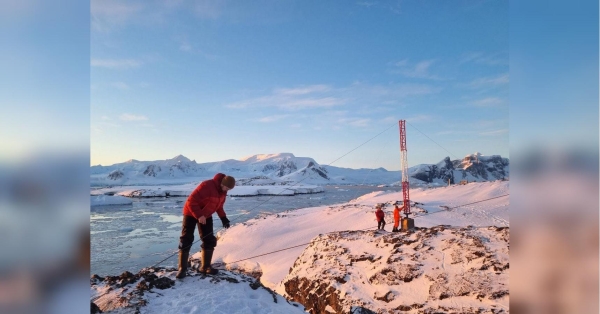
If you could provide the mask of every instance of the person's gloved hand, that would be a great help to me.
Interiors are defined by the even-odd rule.
[[[223,217],[221,218],[220,218],[222,222],[224,228],[226,229],[230,227],[230,222],[228,218],[227,217]]]

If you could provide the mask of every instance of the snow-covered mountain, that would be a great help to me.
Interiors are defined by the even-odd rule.
[[[108,166],[91,166],[91,186],[113,185],[166,184],[170,183],[177,184],[203,180],[213,177],[216,172],[222,172],[236,177],[239,185],[266,185],[285,184],[289,182],[303,182],[307,184],[378,184],[399,181],[400,177],[399,171],[388,171],[382,168],[378,169],[351,169],[320,165],[313,158],[305,157],[297,157],[290,153],[281,153],[277,154],[262,154],[250,156],[239,160],[231,159],[217,162],[199,163],[180,155],[168,160],[150,161],[143,161],[133,160]]]
[[[396,185],[401,179],[401,171],[389,171],[383,168],[371,169],[354,169],[320,165],[311,157],[297,157],[290,153],[253,155],[239,160],[231,159],[217,162],[199,163],[180,155],[168,160],[146,161],[133,160],[108,166],[91,166],[91,186],[118,185],[135,185],[178,184],[204,180],[213,177],[216,172],[222,172],[236,177],[239,185],[269,185],[286,184],[290,182],[303,182],[307,184],[378,184]],[[508,159],[497,156],[483,156],[479,152],[459,160],[451,161],[449,157],[434,165],[423,164],[409,168],[411,184],[419,185],[426,184],[444,185],[448,183],[457,183],[462,180],[475,181],[490,181],[508,178]]]
[[[409,168],[409,176],[414,179],[417,184],[422,182],[427,183],[447,184],[449,182],[454,184],[464,180],[470,182],[476,181],[477,182],[509,179],[509,160],[498,155],[485,156],[477,152],[475,154],[467,155],[461,160],[451,160],[447,157],[437,164],[433,165],[423,164]]]

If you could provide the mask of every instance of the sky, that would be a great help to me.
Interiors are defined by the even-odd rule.
[[[200,162],[239,159],[255,154],[288,153],[341,167],[401,169],[398,120],[407,120],[408,164],[437,163],[447,156],[457,159],[476,152],[508,157],[509,53],[508,1],[396,1],[321,2],[317,1],[101,1],[91,0],[90,67],[90,139],[91,165],[108,165],[129,160],[164,160],[180,154]]]

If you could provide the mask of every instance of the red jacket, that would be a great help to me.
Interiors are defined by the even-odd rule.
[[[202,181],[189,196],[183,208],[183,215],[191,216],[197,219],[201,216],[207,218],[211,217],[214,212],[217,212],[218,216],[222,218],[226,216],[223,206],[228,192],[221,190],[221,181],[226,175],[218,172],[213,179]]]
[[[377,220],[378,222],[384,219],[385,214],[384,213],[381,209],[377,209],[375,213],[377,218]]]

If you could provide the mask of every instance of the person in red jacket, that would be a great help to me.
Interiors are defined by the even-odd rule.
[[[378,230],[384,230],[385,224],[386,224],[384,219],[385,215],[383,211],[382,212],[382,207],[381,205],[377,205],[377,209],[376,212],[375,212],[378,224]]]
[[[221,220],[224,228],[230,228],[230,223],[223,208],[224,203],[227,195],[227,191],[235,187],[235,178],[218,172],[212,179],[201,182],[188,197],[183,209],[183,217],[182,230],[179,245],[179,262],[178,271],[176,278],[180,279],[185,277],[187,271],[189,252],[194,240],[194,234],[196,225],[198,225],[199,233],[202,243],[202,265],[200,271],[205,274],[215,274],[219,272],[215,269],[211,268],[211,262],[214,249],[217,244],[217,240],[213,233],[213,223],[212,214],[216,212]]]

